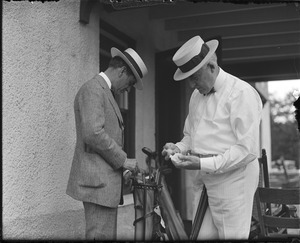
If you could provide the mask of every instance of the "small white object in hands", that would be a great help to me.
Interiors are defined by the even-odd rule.
[[[171,160],[174,162],[179,163],[183,161],[177,157],[182,154],[180,153],[175,153],[175,154],[170,156]]]

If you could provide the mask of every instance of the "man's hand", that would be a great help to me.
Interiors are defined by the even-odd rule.
[[[129,185],[131,187],[132,182],[131,178],[132,172],[128,170],[125,170],[123,173],[124,184],[127,185]]]
[[[168,160],[170,157],[170,155],[175,155],[173,154],[182,152],[180,150],[175,144],[171,143],[166,143],[163,148],[162,155],[165,156],[165,160]]]
[[[138,169],[137,163],[136,159],[128,159],[128,157],[125,161],[124,165],[123,163],[123,168],[124,168],[130,171],[136,172]]]
[[[171,160],[175,167],[178,168],[186,169],[191,170],[199,170],[201,169],[200,158],[196,156],[190,156],[182,155],[178,155],[178,160],[173,159]]]

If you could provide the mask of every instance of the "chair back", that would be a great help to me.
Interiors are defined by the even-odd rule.
[[[285,229],[300,229],[300,221],[299,217],[280,217],[280,215],[272,212],[270,207],[270,213],[266,215],[266,209],[262,210],[260,206],[266,207],[266,204],[274,205],[300,205],[300,192],[299,188],[284,189],[274,188],[268,188],[258,187],[256,195],[256,201],[259,220],[260,223],[261,235],[265,237],[282,237],[286,238],[293,237],[299,237],[299,234],[288,234],[289,231]],[[275,228],[277,230],[271,230]]]
[[[262,156],[259,158],[258,159],[260,167],[260,179],[259,186],[268,187],[269,187],[269,178],[268,167],[266,151],[265,149],[262,149]]]
[[[259,176],[259,181],[258,186],[261,187],[269,187],[269,177],[267,159],[266,150],[262,148],[262,152],[261,157],[258,158],[259,164],[259,171],[260,169]],[[256,200],[253,201],[253,205],[252,216],[253,216],[252,221],[257,222],[258,222],[258,214],[257,209]]]

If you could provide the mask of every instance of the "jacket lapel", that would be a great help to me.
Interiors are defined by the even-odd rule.
[[[117,103],[112,94],[110,89],[109,88],[106,82],[100,75],[96,75],[96,77],[99,82],[101,86],[105,91],[105,92],[107,95],[109,100],[113,107],[116,114],[119,119],[120,122],[123,128],[123,119],[119,108]]]

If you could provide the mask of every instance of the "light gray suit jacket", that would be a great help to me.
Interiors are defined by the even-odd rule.
[[[117,104],[106,82],[100,75],[96,75],[95,77],[84,84],[77,93],[74,103],[77,139],[70,175],[67,187],[67,194],[77,200],[81,201],[90,202],[104,206],[111,207],[117,207],[120,202],[122,182],[122,166],[126,160],[127,154],[122,150],[123,142],[123,122],[121,113]]]

